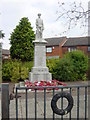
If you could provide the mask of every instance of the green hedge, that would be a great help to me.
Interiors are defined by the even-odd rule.
[[[88,58],[83,52],[79,51],[72,51],[74,52],[70,52],[64,55],[64,57],[59,59],[51,59],[47,60],[47,65],[49,68],[49,70],[52,74],[53,79],[56,79],[62,81],[69,81],[82,80],[86,80],[87,78],[86,73],[88,69]],[[3,81],[5,80],[9,80],[13,82],[18,82],[19,80],[23,80],[28,79],[29,75],[29,71],[30,73],[32,66],[33,68],[33,61],[27,62],[22,62],[19,60],[13,60],[15,61],[9,60],[11,61],[7,61],[2,64],[2,77]]]
[[[10,79],[12,75],[11,75],[13,67],[12,68],[13,64],[12,66],[12,61],[7,62],[9,61],[7,61],[3,63],[2,66],[2,79],[5,80],[10,80]]]
[[[72,51],[74,52],[69,52],[66,54],[65,54],[63,58],[57,60],[55,59],[47,60],[47,64],[51,73],[52,73],[53,79],[56,79],[62,81],[69,81],[82,80],[86,80],[87,78],[86,73],[88,69],[88,57],[81,51]]]
[[[3,81],[8,80],[9,81],[16,82],[20,80],[23,80],[28,79],[29,75],[29,71],[30,73],[32,66],[33,68],[33,61],[27,62],[22,62],[19,60],[15,60],[17,59],[13,60],[7,61],[2,64],[2,77]]]

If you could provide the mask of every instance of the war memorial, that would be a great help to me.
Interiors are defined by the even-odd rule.
[[[36,34],[35,41],[33,41],[34,45],[34,65],[30,73],[29,74],[29,79],[32,83],[33,82],[37,80],[38,81],[45,80],[49,81],[52,80],[52,75],[49,71],[47,66],[46,68],[46,48],[47,40],[46,42],[43,38],[43,32],[44,28],[43,21],[40,17],[41,15],[39,12],[38,17],[36,20]]]

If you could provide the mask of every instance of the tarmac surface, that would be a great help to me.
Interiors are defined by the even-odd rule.
[[[52,89],[51,91],[46,91],[46,110],[45,110],[44,105],[44,92],[42,91],[37,91],[37,104],[36,102],[37,108],[37,118],[44,118],[45,115],[44,110],[47,112],[46,113],[46,118],[53,118],[53,112],[51,108],[51,102],[53,95]],[[33,91],[29,92],[28,92],[27,107],[28,109],[27,110],[28,118],[35,118],[35,92]],[[17,94],[21,97],[18,98],[18,118],[25,118],[26,116],[26,104],[25,93],[19,93]],[[80,87],[79,100],[79,118],[85,118],[85,96],[84,92],[85,94],[85,89],[81,88]],[[71,118],[77,118],[78,111],[77,110],[78,106],[77,105],[77,90],[78,89],[74,88],[72,90],[72,96],[74,101],[74,105],[72,110],[71,111]],[[14,99],[10,101],[9,109],[10,114],[10,118],[16,118],[16,100],[14,97]],[[79,81],[77,82],[67,82],[67,85],[87,85],[90,83],[86,81]],[[87,106],[87,118],[88,116],[88,103],[90,96],[90,89],[88,89]],[[10,91],[8,92],[12,93],[13,91],[14,84],[12,83],[9,84],[9,89]],[[68,103],[65,98],[63,102],[63,107],[66,108]],[[58,100],[58,101],[57,105],[59,109],[61,106],[61,100]],[[67,114],[62,117],[66,118],[69,118],[70,114],[70,113]],[[61,118],[61,116],[55,114],[55,118]],[[60,92],[60,90],[55,90],[55,94]],[[68,92],[69,92],[69,89],[66,89],[63,91]],[[0,110],[0,117],[1,115],[1,108]],[[0,107],[1,105],[1,100],[0,102]],[[1,99],[1,95],[0,93],[0,97]]]

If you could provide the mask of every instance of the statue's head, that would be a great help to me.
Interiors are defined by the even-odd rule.
[[[41,15],[41,13],[38,13],[39,18]]]

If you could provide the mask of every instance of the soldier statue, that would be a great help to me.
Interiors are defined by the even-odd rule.
[[[42,33],[44,29],[43,20],[40,18],[41,14],[39,12],[38,17],[36,20],[36,40],[38,40],[42,39]]]

